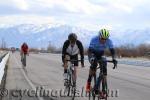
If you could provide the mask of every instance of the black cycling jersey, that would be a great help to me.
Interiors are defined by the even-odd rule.
[[[80,53],[81,59],[81,63],[84,63],[84,49],[82,44],[78,39],[76,42],[74,46],[74,48],[73,46],[71,51],[71,48],[70,41],[68,40],[67,39],[64,43],[62,51],[62,61],[64,62],[65,55],[70,55],[71,56],[78,55],[78,53]]]

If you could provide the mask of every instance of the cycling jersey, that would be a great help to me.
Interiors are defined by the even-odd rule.
[[[66,40],[64,43],[62,53],[62,61],[64,62],[65,55],[74,56],[76,55],[77,57],[80,52],[81,58],[81,63],[83,63],[84,57],[84,50],[81,42],[78,40],[76,42],[73,46],[71,45],[69,40]]]
[[[79,53],[79,49],[76,43],[75,42],[74,46],[70,45],[68,47],[66,50],[66,52],[70,55],[75,55]]]
[[[106,59],[106,58],[101,57],[104,55],[104,51],[106,48],[110,48],[109,49],[111,53],[113,58],[114,58],[115,52],[113,44],[111,40],[110,39],[106,39],[105,42],[106,43],[101,43],[100,40],[99,36],[97,36],[93,38],[92,39],[90,43],[89,50],[89,56],[88,54],[89,59],[93,56],[94,56],[95,60],[93,64],[90,68],[90,69],[95,70],[96,70],[96,68],[98,64],[98,60],[102,59],[104,62],[103,71],[104,75],[107,75],[107,67],[105,66],[107,66]],[[94,55],[92,55],[93,53]]]
[[[112,41],[109,39],[108,38],[104,44],[100,42],[100,40],[99,36],[97,36],[93,38],[92,39],[89,46],[89,51],[91,52],[102,56],[104,54],[104,50],[107,48],[111,49],[110,50],[114,48],[113,45]]]

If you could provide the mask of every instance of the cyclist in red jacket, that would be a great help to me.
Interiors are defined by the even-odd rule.
[[[21,53],[28,54],[28,47],[27,43],[24,42],[21,47]]]
[[[24,42],[21,47],[21,61],[24,67],[25,65],[26,67],[26,55],[28,55],[28,47],[27,43]]]

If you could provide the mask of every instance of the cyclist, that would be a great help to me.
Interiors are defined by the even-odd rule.
[[[68,36],[68,40],[65,41],[63,45],[62,54],[62,58],[64,70],[64,78],[66,81],[67,77],[67,61],[65,60],[78,60],[78,55],[80,52],[81,60],[81,66],[84,67],[84,49],[82,43],[77,39],[77,35],[74,33],[70,33]],[[75,77],[72,79],[76,80],[77,76],[77,71],[78,61],[74,62],[74,64],[75,68],[73,77]],[[73,83],[74,85],[77,83]]]
[[[105,65],[103,69],[104,75],[104,81],[103,85],[106,81],[107,71],[107,65],[106,58],[103,57],[105,49],[108,48],[109,48],[110,51],[112,56],[112,60],[115,64],[117,62],[115,58],[115,52],[114,47],[112,42],[109,38],[109,31],[106,29],[102,29],[99,31],[99,35],[93,38],[92,39],[89,46],[88,51],[88,55],[89,61],[91,65],[90,67],[89,74],[86,86],[86,91],[89,92],[91,88],[91,79],[93,74],[96,74],[96,69],[98,65],[98,60],[100,60],[104,61],[104,65]],[[98,90],[98,86],[95,86],[95,91],[96,93],[100,92]],[[102,93],[106,93],[106,90],[104,88],[103,86]]]
[[[24,42],[21,46],[21,50],[20,55],[21,53],[21,61],[23,64],[23,59],[25,59],[26,62],[26,57],[27,54],[28,56],[28,47],[27,43]],[[26,63],[25,61],[24,63],[24,66],[26,66]]]

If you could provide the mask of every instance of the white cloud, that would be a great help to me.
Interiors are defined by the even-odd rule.
[[[127,5],[118,3],[114,3],[113,6],[114,7],[117,9],[121,10],[122,11],[129,12],[127,13],[132,13],[133,9],[133,8]]]
[[[0,16],[0,23],[7,24],[21,24],[25,23],[32,24],[36,24],[51,23],[57,23],[57,21],[54,21],[56,20],[52,17],[39,16],[33,15],[13,15],[9,16]]]
[[[10,0],[0,0],[0,5],[13,5],[14,1]]]
[[[16,6],[17,7],[22,10],[28,10],[29,6],[27,2],[28,1],[22,0],[13,0]]]
[[[105,8],[98,5],[93,4],[91,3],[87,0],[35,0],[37,1],[32,2],[34,1],[27,1],[29,2],[33,4],[33,3],[42,8],[61,8],[66,10],[67,11],[74,13],[82,13],[89,14],[93,14],[101,12],[104,12]]]
[[[73,9],[75,11],[82,12],[86,14],[93,14],[97,13],[104,12],[105,9],[103,7],[96,5],[93,4],[86,0],[73,0],[75,1],[71,0],[68,0],[68,4],[66,4],[66,8],[67,7],[69,11],[70,8],[73,12]]]
[[[97,29],[100,27],[106,27],[110,29],[118,28],[118,27],[122,28],[129,27],[133,27],[137,26],[138,27],[143,27],[148,26],[150,25],[145,23],[145,22],[149,22],[148,16],[150,15],[148,11],[150,1],[148,0],[97,0],[1,0],[0,5],[0,16],[1,14],[0,24],[7,23],[45,23],[54,22],[61,23],[66,24],[64,23],[69,23],[69,25],[73,25],[92,28],[93,29]],[[140,24],[136,24],[137,20]],[[12,7],[12,11],[10,10]]]
[[[26,0],[13,0],[16,6],[22,10],[28,10],[29,8],[29,6]]]
[[[106,10],[110,12],[114,11],[115,12],[119,10],[123,13],[126,13],[124,12],[128,13],[132,13],[133,10],[137,8],[135,7],[141,6],[139,5],[147,4],[145,3],[149,0],[114,0],[116,1],[112,0],[102,0],[104,1],[98,0],[94,0],[92,1],[102,6],[106,9],[108,9]]]

